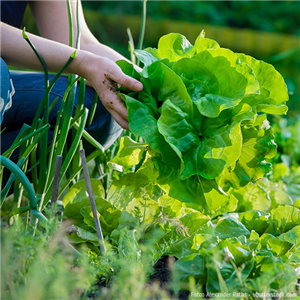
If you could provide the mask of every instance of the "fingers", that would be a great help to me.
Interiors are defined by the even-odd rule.
[[[131,77],[124,74],[119,66],[109,59],[101,57],[103,58],[97,60],[100,64],[100,68],[94,67],[93,70],[94,73],[90,74],[87,79],[96,90],[104,106],[110,113],[117,123],[124,129],[129,130],[128,118],[127,113],[127,108],[123,104],[123,100],[118,96],[117,87],[119,85],[126,88],[137,92],[142,91],[143,87],[142,83]],[[99,75],[99,69],[102,69],[102,71]]]
[[[100,93],[102,94],[101,100],[104,105],[118,124],[124,129],[129,130],[128,117],[127,112],[127,108],[123,106],[123,101],[117,94],[117,84],[121,85],[121,86],[136,92],[142,91],[143,87],[142,83],[131,77],[124,74],[119,66],[113,62],[109,60],[106,66],[106,72],[103,73],[105,78],[102,82],[104,93]]]
[[[107,87],[105,87],[105,91],[102,91],[101,96],[99,94],[101,101],[105,107],[110,113],[117,123],[123,128],[127,130],[129,130],[128,120],[127,109],[123,104],[123,100],[119,97],[117,95],[113,88]]]
[[[123,118],[118,114],[114,111],[112,111],[111,114],[115,121],[124,129],[129,130],[129,125],[128,121]]]
[[[109,65],[108,69],[108,73],[106,74],[105,74],[107,79],[108,78],[121,85],[122,87],[138,92],[143,90],[143,86],[142,83],[131,77],[123,73],[119,66],[112,62]]]

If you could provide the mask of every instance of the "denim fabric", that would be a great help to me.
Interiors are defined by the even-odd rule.
[[[1,86],[0,93],[1,91],[0,104],[0,124],[2,123],[4,114],[11,106],[12,104],[12,97],[14,93],[14,89],[7,66],[2,58],[1,57],[0,78]]]
[[[14,0],[5,1],[1,0],[0,3],[1,11],[0,9],[1,15],[1,21],[8,24],[18,28],[20,28],[22,23],[23,18],[28,1],[23,1],[25,0],[19,1],[12,1]]]
[[[39,104],[44,94],[44,73],[17,71],[11,71],[10,73],[15,90],[15,93],[12,99],[12,107],[6,111],[1,126],[5,129],[1,136],[1,151],[2,153],[10,147],[24,123],[30,125],[36,113]],[[116,123],[109,113],[98,98],[97,107],[93,121],[90,127],[86,128],[89,134],[93,136],[100,144],[107,148],[113,143],[122,132],[122,128]],[[56,119],[56,114],[60,107],[62,99],[66,90],[68,80],[66,76],[61,76],[55,84],[50,94],[50,105],[58,96],[59,99],[50,114],[49,121],[51,127],[49,131],[49,141],[51,142]],[[91,88],[86,86],[86,91],[84,104],[91,112],[95,91]],[[84,140],[84,147],[87,154],[93,151],[95,148]],[[3,85],[1,80],[1,92],[8,94],[9,82],[4,82]],[[78,84],[75,105],[76,106],[78,97],[80,84]],[[17,150],[12,157],[14,161],[17,157]],[[55,75],[49,75],[50,82]],[[76,108],[74,106],[74,114]]]

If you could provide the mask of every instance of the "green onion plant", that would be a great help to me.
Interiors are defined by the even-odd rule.
[[[90,172],[93,176],[101,180],[107,192],[114,175],[114,168],[107,164],[117,153],[119,146],[119,139],[104,153],[104,147],[87,132],[85,128],[91,125],[96,111],[98,96],[96,91],[91,111],[84,107],[85,85],[85,79],[73,74],[68,75],[68,86],[64,94],[60,108],[57,113],[56,123],[53,127],[53,141],[48,141],[48,132],[50,128],[49,119],[49,114],[53,109],[59,98],[55,99],[50,106],[49,95],[55,83],[76,55],[76,49],[70,56],[68,60],[49,82],[49,73],[45,62],[31,41],[24,28],[21,34],[37,56],[42,66],[45,76],[45,92],[32,123],[23,125],[16,139],[8,150],[1,154],[1,162],[4,161],[1,166],[1,175],[0,180],[2,184],[2,176],[4,167],[9,169],[12,173],[1,192],[1,208],[13,186],[14,198],[14,204],[10,216],[19,215],[25,212],[35,215],[40,219],[44,219],[42,213],[50,203],[55,167],[55,159],[57,155],[62,155],[62,164],[60,176],[58,197],[62,197],[63,193],[73,184],[80,179],[82,171],[79,152],[83,147],[83,138],[95,147],[94,151],[87,156],[87,163],[93,163],[94,169]],[[70,0],[67,0],[69,24],[69,45],[80,49],[80,24],[78,16],[79,3],[77,0],[76,15],[76,27],[73,22]],[[142,49],[146,20],[146,0],[143,0],[143,9],[141,29],[137,48]],[[9,159],[16,149],[19,153],[16,165]],[[77,84],[80,80],[79,95],[75,110],[74,108]],[[30,205],[21,206],[24,198],[28,199]],[[131,36],[131,51],[133,55],[134,44]],[[36,206],[31,205],[35,194]],[[133,140],[139,140],[138,136],[132,136]],[[132,135],[124,131],[122,135]],[[13,169],[7,161],[15,165]],[[135,63],[134,54],[131,61]],[[28,179],[29,175],[31,180],[30,186]],[[18,173],[14,173],[17,167]],[[26,220],[24,223],[27,227]]]

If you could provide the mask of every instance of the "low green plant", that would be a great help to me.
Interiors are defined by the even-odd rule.
[[[131,255],[139,255],[152,249],[152,255],[147,257],[149,270],[152,262],[164,255],[174,256],[178,259],[174,266],[174,279],[180,282],[174,289],[175,293],[182,289],[189,288],[190,280],[194,280],[199,290],[204,290],[208,293],[216,293],[233,290],[245,293],[252,297],[255,292],[268,292],[275,291],[296,292],[297,276],[296,270],[299,265],[298,255],[299,249],[299,224],[300,209],[290,204],[278,205],[272,209],[260,210],[256,208],[242,210],[235,213],[225,213],[220,217],[215,217],[204,215],[198,211],[188,207],[182,202],[165,195],[156,200],[148,199],[146,218],[143,224],[143,213],[144,203],[131,193],[133,187],[124,185],[119,195],[113,187],[128,176],[124,175],[121,180],[117,180],[112,186],[107,199],[103,200],[104,192],[99,181],[92,181],[93,189],[97,193],[96,201],[105,240],[109,255],[99,260],[109,258],[109,264],[98,264],[99,271],[104,279],[112,281],[112,286],[119,286],[114,280],[115,276],[123,278],[123,270],[129,268],[128,263],[131,259]],[[72,219],[75,229],[69,237],[69,241],[75,245],[86,244],[99,254],[96,231],[85,190],[85,182],[78,182],[64,198],[65,212],[65,217]],[[278,281],[274,275],[281,269],[286,270],[286,280]],[[246,195],[240,200],[255,204],[255,196],[247,200]],[[264,284],[259,283],[264,281],[268,282],[269,291]],[[267,273],[268,268],[276,271]],[[129,174],[132,180],[136,174]],[[266,192],[265,197],[271,203]],[[113,291],[105,290],[108,294]],[[137,173],[137,178],[142,175]]]
[[[124,233],[135,238],[131,243],[139,245],[148,239],[155,230],[160,236],[155,245],[157,257],[161,255],[175,256],[177,260],[174,266],[174,282],[179,282],[174,290],[189,289],[204,291],[209,294],[237,291],[245,294],[247,299],[254,299],[255,293],[296,292],[299,244],[299,209],[289,190],[282,185],[283,165],[277,164],[272,172],[270,161],[276,154],[273,131],[268,122],[265,113],[278,115],[286,113],[287,90],[283,78],[272,66],[242,54],[236,54],[227,49],[223,49],[214,41],[205,38],[202,32],[193,46],[180,34],[171,34],[162,38],[157,49],[135,50],[136,55],[145,65],[142,73],[137,73],[132,66],[123,61],[117,62],[123,71],[144,83],[144,92],[135,93],[122,89],[121,95],[128,109],[129,126],[132,132],[142,137],[146,143],[134,141],[129,137],[123,137],[120,141],[118,154],[109,162],[126,168],[136,165],[135,172],[123,174],[121,178],[114,180],[106,194],[98,181],[93,183],[99,197],[96,201],[107,244],[116,246],[119,253],[123,253],[121,239]],[[65,217],[74,219],[76,231],[69,241],[79,244],[87,242],[97,246],[96,238],[91,238],[95,233],[82,183],[77,183],[64,198]],[[278,277],[284,269],[286,274],[282,281]]]
[[[31,230],[25,228],[23,222],[16,221],[12,226],[8,227],[1,226],[1,298],[10,300],[23,299],[79,299],[81,294],[91,286],[95,279],[96,271],[91,263],[89,263],[87,255],[83,255],[79,258],[75,255],[68,242],[64,234],[65,229],[65,225],[55,219],[51,219],[43,229],[38,226],[33,237]],[[49,211],[49,216],[53,213]]]
[[[13,216],[31,209],[31,213],[34,213],[33,209],[39,214],[43,211],[48,204],[51,197],[55,166],[54,162],[57,155],[63,155],[63,161],[60,178],[61,187],[58,196],[70,185],[73,183],[74,178],[78,177],[82,169],[81,164],[78,163],[79,157],[78,151],[82,146],[82,136],[95,147],[95,151],[87,158],[88,162],[103,153],[103,147],[86,132],[85,128],[87,121],[91,122],[91,119],[87,120],[88,114],[88,110],[83,107],[85,87],[85,81],[82,79],[79,91],[79,96],[77,110],[73,116],[73,110],[75,98],[76,84],[80,77],[73,75],[69,75],[69,83],[58,112],[51,143],[48,146],[49,115],[55,104],[58,98],[49,107],[49,94],[53,86],[68,65],[76,57],[76,50],[49,84],[49,77],[47,68],[45,62],[36,49],[23,29],[23,37],[29,44],[39,59],[43,67],[45,78],[45,93],[41,101],[31,125],[24,124],[18,136],[9,149],[2,154],[1,175],[4,167],[9,167],[4,161],[8,161],[14,150],[18,148],[19,154],[17,165],[19,172],[14,184],[14,206],[9,216]],[[22,200],[24,184],[27,173],[30,173],[33,188],[27,189],[26,195],[29,197],[31,205],[20,208],[20,204]],[[4,202],[13,182],[12,176],[1,193],[1,207]],[[70,26],[70,45],[73,45],[73,36],[71,10],[69,1],[67,0]],[[78,30],[76,45],[77,48],[79,44],[80,30],[78,21]],[[71,144],[67,146],[67,137],[72,135]],[[32,201],[36,198],[37,205],[32,206]],[[20,179],[24,183],[20,186]]]

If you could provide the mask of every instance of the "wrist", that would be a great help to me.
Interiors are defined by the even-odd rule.
[[[92,70],[95,66],[95,55],[87,51],[82,50],[78,49],[76,53],[76,55],[73,61],[71,62],[67,71],[70,73],[76,74],[81,77],[88,79],[87,77],[94,71]]]

